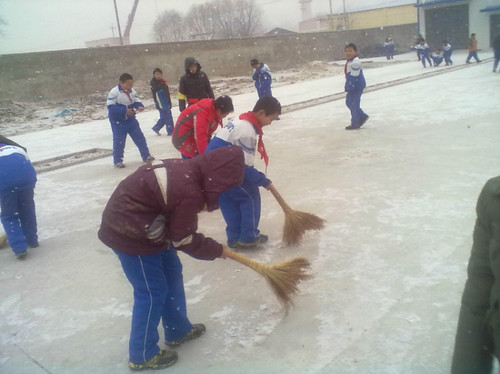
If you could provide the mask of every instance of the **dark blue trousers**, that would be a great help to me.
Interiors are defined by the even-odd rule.
[[[164,127],[162,126],[166,126],[167,134],[170,135],[172,134],[174,128],[174,124],[171,112],[172,111],[168,110],[158,109],[160,117],[156,124],[153,126],[153,130],[158,131],[159,131]]]
[[[1,221],[7,236],[8,241],[12,249],[16,254],[26,251],[28,245],[38,244],[37,225],[34,198],[34,188],[29,187],[21,189],[15,187],[0,191],[0,207],[1,211],[0,216]]]
[[[226,232],[228,241],[238,241],[246,243],[250,243],[256,240],[260,234],[258,228],[261,212],[261,203],[259,187],[254,185],[241,185],[225,191],[219,196],[219,205],[226,223]]]
[[[362,91],[348,92],[346,96],[346,105],[349,109],[351,113],[351,126],[356,127],[361,127],[361,121],[367,117],[367,115],[360,107],[361,96],[364,91],[360,90]]]
[[[270,86],[268,87],[263,87],[257,88],[258,96],[260,98],[264,96],[272,96],[272,91]]]
[[[470,51],[466,59],[466,63],[469,63],[472,58],[473,58],[477,61],[475,62],[480,62],[480,60],[477,54],[477,51]]]
[[[145,137],[140,128],[139,123],[134,117],[124,122],[117,124],[112,122],[111,124],[113,135],[113,157],[115,165],[123,161],[123,157],[127,134],[130,136],[138,148],[143,161],[145,161],[150,155],[149,149],[148,149]]]
[[[182,338],[191,330],[192,326],[187,317],[186,305],[182,272],[182,265],[175,250],[171,248],[152,255],[137,256],[126,254],[116,251],[122,265],[125,275],[132,285],[134,290],[134,304],[132,314],[132,321],[129,345],[129,360],[134,363],[143,363],[154,357],[160,350],[158,343],[159,341],[158,326],[161,318],[166,341],[173,341]]]

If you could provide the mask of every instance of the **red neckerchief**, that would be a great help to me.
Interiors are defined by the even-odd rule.
[[[357,53],[355,56],[348,60],[346,60],[345,66],[344,68],[344,72],[346,76],[347,74],[347,67],[348,63],[354,59],[354,58],[358,57]]]
[[[127,95],[131,102],[132,105],[134,103],[134,101],[131,97],[129,92],[121,87],[121,85],[119,86],[121,91],[122,91]]]
[[[251,123],[254,127],[258,133],[259,137],[258,141],[258,145],[257,149],[261,156],[261,159],[264,159],[265,164],[267,169],[269,159],[262,139],[263,133],[261,125],[259,124],[255,115],[252,111],[241,114],[239,117],[240,120],[245,120]]]

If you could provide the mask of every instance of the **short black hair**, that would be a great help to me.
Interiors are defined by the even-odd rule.
[[[279,101],[275,98],[271,96],[264,96],[260,98],[259,98],[255,105],[252,112],[256,113],[261,110],[264,110],[266,116],[273,115],[271,114],[276,114],[281,115],[281,105]]]
[[[128,80],[133,80],[133,78],[131,74],[127,73],[124,73],[120,75],[119,81],[123,83],[127,81]]]
[[[258,60],[254,58],[253,60],[252,58],[250,62],[251,66],[258,64],[259,64],[259,61]]]
[[[220,110],[222,114],[229,113],[230,113],[234,111],[232,100],[229,96],[224,95],[219,97],[214,101],[214,106],[215,108]]]
[[[344,49],[344,50],[348,48],[352,48],[355,52],[357,52],[357,48],[355,44],[354,43],[350,43],[346,45]]]
[[[158,72],[162,74],[163,74],[163,73],[161,69],[157,67],[157,69],[156,67],[153,71],[153,75]]]

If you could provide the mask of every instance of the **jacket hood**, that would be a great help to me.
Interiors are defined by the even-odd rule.
[[[191,72],[190,74],[189,67],[193,64],[197,66],[197,70],[196,73],[197,73],[201,70],[201,66],[197,60],[195,58],[191,57],[186,57],[185,60],[185,71],[187,75],[192,74]]]
[[[205,197],[208,211],[214,210],[218,208],[218,201],[220,194],[226,190],[237,186],[243,183],[244,173],[244,157],[243,150],[237,146],[225,146],[195,157],[191,160],[196,164],[201,175],[201,181],[203,193]]]

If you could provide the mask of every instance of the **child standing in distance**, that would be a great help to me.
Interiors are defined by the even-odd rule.
[[[138,94],[133,88],[133,77],[127,73],[123,73],[119,79],[119,84],[110,91],[107,98],[107,103],[108,115],[111,125],[113,136],[113,156],[115,168],[124,168],[123,157],[127,134],[130,136],[138,148],[143,161],[148,162],[154,160],[150,153],[144,136],[135,115],[136,111],[143,112],[144,106],[140,101]]]
[[[447,40],[443,41],[443,55],[446,66],[448,66],[453,65],[453,61],[451,59],[452,51],[453,53],[452,47]]]
[[[6,234],[9,243],[14,253],[18,259],[23,259],[27,254],[27,247],[33,248],[38,247],[37,225],[34,198],[34,189],[37,181],[36,172],[29,160],[25,148],[5,137],[0,135],[0,218]]]
[[[180,78],[178,95],[179,105],[179,111],[181,112],[185,109],[187,104],[188,106],[194,104],[203,99],[208,98],[215,98],[212,88],[207,75],[202,71],[200,63],[194,57],[187,57],[185,60],[185,74]]]
[[[346,105],[349,109],[351,113],[351,124],[344,129],[349,130],[353,130],[358,129],[365,124],[369,117],[360,107],[361,96],[366,85],[361,63],[357,53],[357,48],[355,44],[351,43],[344,48],[346,58],[346,62],[344,71],[346,79],[345,86],[345,92],[347,92],[346,99]]]
[[[268,236],[261,234],[258,228],[261,210],[261,203],[259,187],[270,188],[271,182],[263,173],[254,168],[255,149],[261,154],[267,168],[268,158],[262,138],[263,134],[263,127],[270,125],[272,121],[278,118],[281,113],[281,105],[277,99],[271,96],[263,96],[257,102],[252,111],[241,114],[237,120],[229,121],[210,142],[207,148],[207,153],[215,149],[232,145],[240,146],[243,150],[245,159],[245,170],[243,184],[223,192],[219,199],[219,205],[226,224],[227,244],[229,248],[244,248],[253,247],[268,241]]]
[[[476,61],[478,63],[482,62],[481,61],[477,54],[478,48],[478,44],[475,33],[472,33],[468,41],[468,47],[469,53],[466,59],[466,64],[470,64],[470,61],[473,56]]]
[[[443,61],[444,57],[443,53],[440,49],[436,49],[436,51],[431,54],[431,57],[433,61],[435,67],[439,66]]]
[[[160,118],[152,129],[157,135],[161,135],[159,131],[166,125],[167,135],[171,135],[173,130],[174,126],[171,110],[172,106],[169,89],[166,81],[163,77],[162,69],[156,67],[153,72],[153,77],[150,82],[150,86],[156,108],[159,112]]]
[[[432,66],[432,64],[429,54],[430,56],[430,48],[426,42],[425,39],[422,39],[419,44],[415,45],[414,48],[421,52],[420,53],[420,54],[423,67],[426,68],[426,60],[429,64],[429,66]]]
[[[266,63],[260,62],[256,59],[252,59],[250,63],[254,69],[253,73],[252,78],[255,82],[255,86],[257,90],[259,98],[265,96],[272,96],[271,86],[272,82],[272,78],[270,69]]]
[[[175,148],[179,150],[183,159],[189,159],[199,154],[203,154],[208,145],[213,134],[219,125],[222,126],[222,120],[230,113],[234,110],[231,98],[228,96],[221,96],[215,100],[213,99],[204,99],[195,104],[188,107],[179,115],[172,137],[172,142]]]

